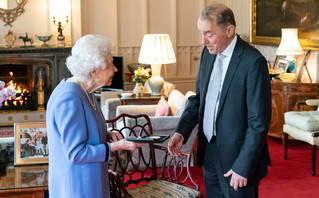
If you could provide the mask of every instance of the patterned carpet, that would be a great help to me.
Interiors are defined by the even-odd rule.
[[[14,127],[12,126],[0,126],[0,138],[3,137],[14,137]]]

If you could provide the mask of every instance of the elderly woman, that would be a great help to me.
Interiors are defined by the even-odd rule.
[[[108,172],[108,163],[110,152],[118,150],[133,150],[144,145],[127,141],[121,138],[120,134],[112,132],[107,132],[105,121],[98,103],[93,94],[96,89],[106,85],[110,85],[114,74],[117,70],[113,64],[110,41],[106,37],[95,35],[86,35],[78,40],[72,49],[72,55],[67,58],[66,65],[74,77],[63,79],[53,92],[50,97],[47,107],[46,119],[50,153],[49,158],[49,196],[55,198],[68,198],[72,197],[81,198],[93,197],[95,198],[110,197],[109,193]]]

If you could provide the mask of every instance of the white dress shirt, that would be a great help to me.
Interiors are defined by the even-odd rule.
[[[223,85],[224,80],[225,78],[232,54],[234,50],[237,40],[237,36],[235,36],[233,40],[221,54],[225,55],[226,56],[223,60],[222,62],[223,64],[223,70],[221,82],[220,87],[220,93],[221,93]],[[213,128],[211,126],[216,120],[217,111],[219,104],[219,96],[216,103],[215,112],[213,111],[214,112],[209,111],[209,113],[215,113],[214,120],[207,122],[203,121],[203,129],[205,130]],[[214,67],[215,69],[217,67],[217,63],[220,56],[220,54],[217,54],[214,63]],[[208,94],[207,93],[205,100],[205,101],[209,100],[211,96]],[[212,78],[215,72],[214,68],[213,70],[211,73],[211,77],[209,78]],[[216,136],[215,126],[214,124],[213,136]],[[204,112],[204,120],[207,115],[206,116]],[[214,116],[208,115],[209,117],[213,117]],[[208,87],[211,87],[209,84]],[[207,108],[206,105],[205,108]]]

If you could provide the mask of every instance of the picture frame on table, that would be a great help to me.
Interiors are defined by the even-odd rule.
[[[15,167],[15,183],[16,187],[21,187],[26,186],[30,187],[41,186],[48,186],[48,165],[37,165],[35,166],[21,166]]]
[[[272,69],[275,69],[275,71],[279,60],[283,60],[287,58],[287,56],[281,55],[276,55],[274,63]]]
[[[286,1],[282,0],[278,1],[268,0],[251,0],[250,33],[250,42],[254,44],[266,45],[275,46],[279,46],[281,38],[281,28],[298,28],[298,35],[299,41],[303,49],[310,49],[319,50],[319,25],[318,21],[319,17],[319,1],[308,0],[292,1]]]
[[[289,65],[290,65],[288,60],[287,60],[282,59],[278,60],[276,67],[276,70],[282,69],[284,72],[287,72]]]
[[[47,148],[49,147],[48,143],[46,127],[46,122],[26,122],[24,123],[14,123],[14,136],[15,140],[14,163],[15,166],[25,165],[44,164],[48,164],[49,149]]]

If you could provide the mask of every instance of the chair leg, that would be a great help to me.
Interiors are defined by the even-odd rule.
[[[284,155],[284,159],[287,160],[287,150],[288,144],[287,146],[288,142],[288,134],[287,133],[283,133],[282,144],[283,142]]]
[[[316,155],[317,145],[312,145],[311,154],[312,152],[312,175],[315,176],[316,174],[315,170],[316,162]]]

